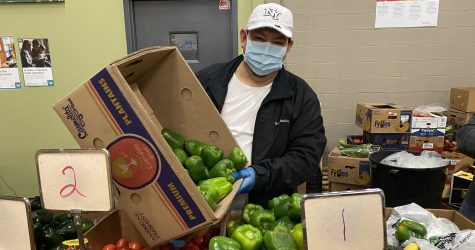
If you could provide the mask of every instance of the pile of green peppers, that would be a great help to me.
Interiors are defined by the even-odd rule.
[[[199,192],[204,198],[210,207],[214,210],[217,208],[219,201],[232,191],[232,184],[235,180],[232,174],[238,170],[242,169],[247,163],[247,159],[242,150],[238,147],[233,148],[226,158],[224,158],[224,152],[216,146],[206,144],[200,141],[192,139],[187,140],[181,135],[169,129],[165,128],[160,132],[173,151],[177,158],[187,171],[192,180],[197,184]]]
[[[33,226],[36,249],[40,250],[55,249],[62,244],[64,240],[78,239],[76,228],[73,221],[73,216],[69,213],[63,213],[53,218],[53,214],[41,207],[40,197],[36,197],[30,200],[32,211],[32,222]],[[82,218],[82,229],[85,234],[93,225],[93,223],[90,219]]]
[[[240,220],[229,220],[226,225],[226,237],[222,236],[218,236],[211,239],[209,246],[209,250],[225,250],[223,249],[235,250],[239,249],[246,250],[256,250],[260,249],[273,250],[304,250],[304,245],[301,218],[301,208],[300,210],[301,194],[295,193],[290,196],[285,194],[272,199],[268,202],[269,210],[259,205],[250,203],[245,205],[241,213]]]

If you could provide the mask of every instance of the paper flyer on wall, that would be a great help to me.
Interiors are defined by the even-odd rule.
[[[439,0],[377,0],[376,9],[375,28],[409,27],[416,27],[437,26],[439,7]]]
[[[49,44],[48,39],[44,38],[25,38],[21,39],[17,39],[20,47],[20,54],[23,71],[24,82],[25,86],[29,87],[38,86],[53,86],[54,84],[52,72],[52,68]]]
[[[16,54],[15,45],[13,36],[1,36],[0,39],[0,89],[15,89],[21,87],[18,69]]]

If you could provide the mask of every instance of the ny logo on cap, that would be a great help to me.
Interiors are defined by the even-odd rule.
[[[270,9],[264,9],[264,16],[270,16],[273,20],[277,20],[278,22],[279,18],[279,17],[282,13],[275,9],[274,9],[268,8]]]

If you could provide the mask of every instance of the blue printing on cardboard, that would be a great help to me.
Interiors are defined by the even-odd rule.
[[[147,131],[114,81],[105,68],[90,79],[96,91],[111,113],[117,123],[123,131],[125,133],[140,135],[151,143],[159,155],[161,172],[157,182],[165,194],[185,223],[190,228],[205,222],[205,218],[197,206],[168,163],[160,153],[160,151]],[[192,212],[194,216],[190,216],[183,208],[183,200]],[[176,196],[177,190],[183,199],[178,200]],[[174,184],[174,190],[170,190],[169,183]],[[106,91],[104,87],[108,87],[110,91]]]

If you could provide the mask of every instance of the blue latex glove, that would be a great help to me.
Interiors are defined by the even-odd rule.
[[[252,167],[248,167],[243,169],[242,169],[234,173],[233,172],[233,177],[237,180],[242,178],[243,180],[240,187],[238,191],[238,194],[249,193],[247,192],[251,191],[255,183],[256,178],[256,174],[254,169]]]

